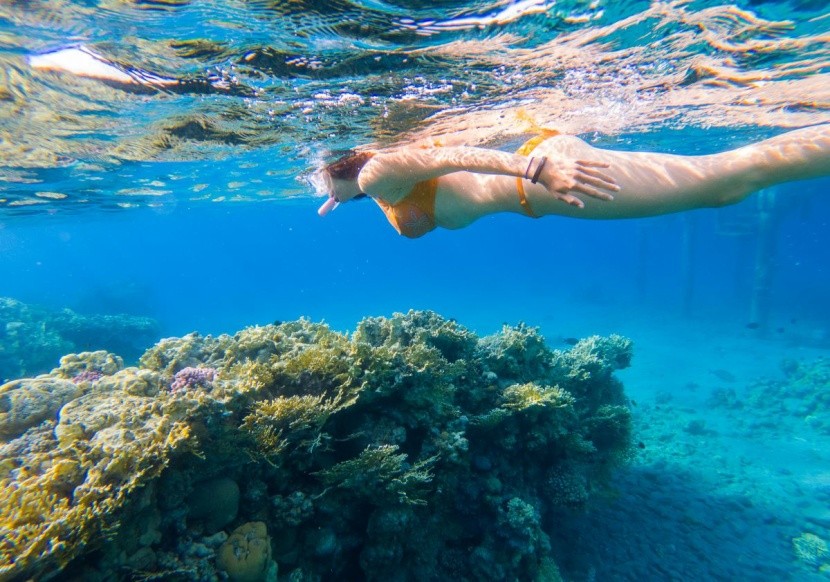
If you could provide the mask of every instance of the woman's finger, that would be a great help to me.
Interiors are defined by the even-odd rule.
[[[614,191],[618,191],[619,187],[612,183],[609,183],[605,180],[586,174],[583,172],[578,172],[576,176],[578,183],[583,183],[591,185],[601,189]]]
[[[581,200],[574,196],[569,194],[562,194],[558,196],[560,200],[568,204],[579,208],[583,208],[584,204]]]
[[[616,189],[619,189],[615,179],[609,175],[592,168],[579,168],[581,172],[587,175],[595,177],[612,186],[616,186]]]
[[[583,193],[592,197],[608,201],[613,200],[613,196],[609,194],[598,190],[584,183],[579,183],[572,189]]]
[[[587,160],[577,160],[576,163],[583,166],[587,167],[600,168],[606,168],[610,167],[610,163]]]

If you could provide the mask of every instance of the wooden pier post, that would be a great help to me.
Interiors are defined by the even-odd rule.
[[[756,195],[757,205],[757,231],[752,290],[751,294],[749,316],[749,322],[763,334],[768,328],[772,281],[774,273],[777,236],[779,221],[775,214],[776,190],[771,188],[761,191]]]
[[[683,216],[683,225],[681,245],[681,260],[682,312],[685,317],[691,316],[694,295],[695,273],[694,274],[695,224],[695,220],[692,215],[688,214]]]

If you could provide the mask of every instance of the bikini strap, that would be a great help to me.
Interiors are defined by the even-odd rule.
[[[540,134],[528,140],[518,149],[516,153],[523,156],[529,156],[538,145],[549,138],[559,134],[557,130],[544,129]],[[517,191],[521,207],[528,216],[534,218],[540,218],[533,210],[527,198],[524,186],[524,178],[517,176],[516,181]]]

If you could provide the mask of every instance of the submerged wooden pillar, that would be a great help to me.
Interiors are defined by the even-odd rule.
[[[686,213],[683,217],[683,225],[681,245],[682,309],[683,316],[690,316],[692,311],[693,298],[694,294],[694,251],[695,225],[694,216]]]
[[[750,324],[762,333],[768,328],[771,292],[775,263],[778,222],[775,211],[776,195],[776,189],[766,189],[756,194],[757,206],[756,218],[757,222],[757,236],[749,314]]]
[[[648,248],[646,232],[642,222],[637,224],[637,261],[636,284],[639,301],[644,302],[646,298],[648,283],[647,271],[648,269]]]

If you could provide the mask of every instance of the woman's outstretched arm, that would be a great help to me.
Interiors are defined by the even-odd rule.
[[[389,153],[376,154],[361,170],[358,182],[361,191],[383,198],[386,202],[394,204],[405,196],[416,183],[461,171],[479,174],[499,175],[531,179],[536,175],[539,181],[555,198],[571,204],[582,205],[579,200],[571,194],[575,192],[605,200],[613,199],[610,193],[618,189],[613,179],[601,170],[608,167],[608,163],[557,156],[545,159],[474,147],[435,147],[431,148],[408,148]]]

